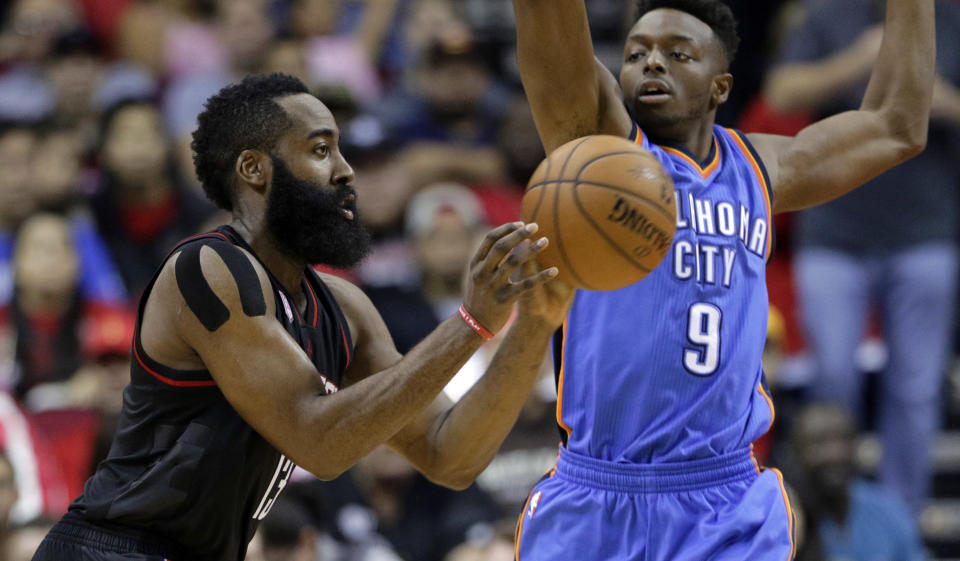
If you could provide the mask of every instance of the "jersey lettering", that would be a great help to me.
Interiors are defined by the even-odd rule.
[[[268,488],[253,516],[257,520],[263,520],[269,512],[286,485],[293,470],[297,466],[291,461],[281,454],[276,470]]]

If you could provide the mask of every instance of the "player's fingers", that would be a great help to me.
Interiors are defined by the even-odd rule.
[[[534,265],[532,270],[523,271],[523,276],[530,276],[538,271],[534,264],[534,257],[548,246],[548,240],[544,236],[535,241],[531,239],[525,239],[504,258],[496,268],[495,273],[498,277],[508,276],[512,275],[523,265]]]
[[[526,276],[515,282],[507,284],[497,291],[497,296],[499,301],[504,302],[514,298],[521,294],[547,282],[557,277],[560,271],[555,267],[550,267],[546,269],[538,272],[532,276]]]
[[[523,222],[510,222],[497,227],[487,233],[481,242],[480,246],[475,253],[470,266],[476,266],[485,259],[496,242],[506,235],[519,229],[523,226]]]
[[[538,227],[535,223],[531,223],[513,231],[494,242],[481,266],[481,272],[485,275],[489,275],[495,272],[507,256],[523,241],[537,231]]]

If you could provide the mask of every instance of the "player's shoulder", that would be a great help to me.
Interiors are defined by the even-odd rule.
[[[260,261],[244,248],[214,236],[209,236],[190,240],[177,247],[165,263],[157,281],[153,296],[172,302],[182,301],[207,330],[214,331],[229,319],[232,310],[242,311],[245,316],[272,315],[274,306],[273,291],[269,276]]]
[[[330,291],[348,323],[348,327],[355,341],[359,333],[369,331],[376,322],[381,321],[379,313],[371,300],[361,288],[348,280],[331,274],[317,272],[320,278]]]
[[[366,312],[374,306],[371,301],[364,291],[358,286],[348,280],[333,274],[318,272],[316,273],[330,291],[337,303],[343,311],[349,315],[358,312]]]

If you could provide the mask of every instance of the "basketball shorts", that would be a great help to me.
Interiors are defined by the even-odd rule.
[[[793,558],[793,517],[780,473],[776,470],[760,469],[749,449],[715,458],[674,464],[618,464],[585,457],[562,448],[555,469],[533,488],[517,524],[516,537],[516,561],[789,561]]]
[[[175,545],[163,543],[128,532],[120,532],[96,526],[69,512],[51,529],[38,548],[33,557],[34,561],[166,561],[186,559]]]

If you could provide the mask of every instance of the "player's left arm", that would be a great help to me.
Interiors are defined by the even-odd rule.
[[[514,424],[543,364],[552,335],[562,322],[572,301],[574,290],[557,281],[551,281],[518,302],[518,314],[482,377],[456,404],[441,392],[432,404],[388,441],[389,446],[404,456],[431,481],[456,489],[467,488],[490,462]],[[344,382],[348,384],[383,370],[401,359],[382,318],[367,297],[355,287],[344,281],[328,281],[348,319],[354,341],[355,355]]]
[[[843,195],[896,165],[922,152],[926,144],[935,76],[935,39],[934,0],[888,0],[884,35],[878,59],[859,110],[838,114],[808,126],[794,137],[760,134],[748,135],[764,162],[771,180],[774,212],[797,210],[827,202]]]

